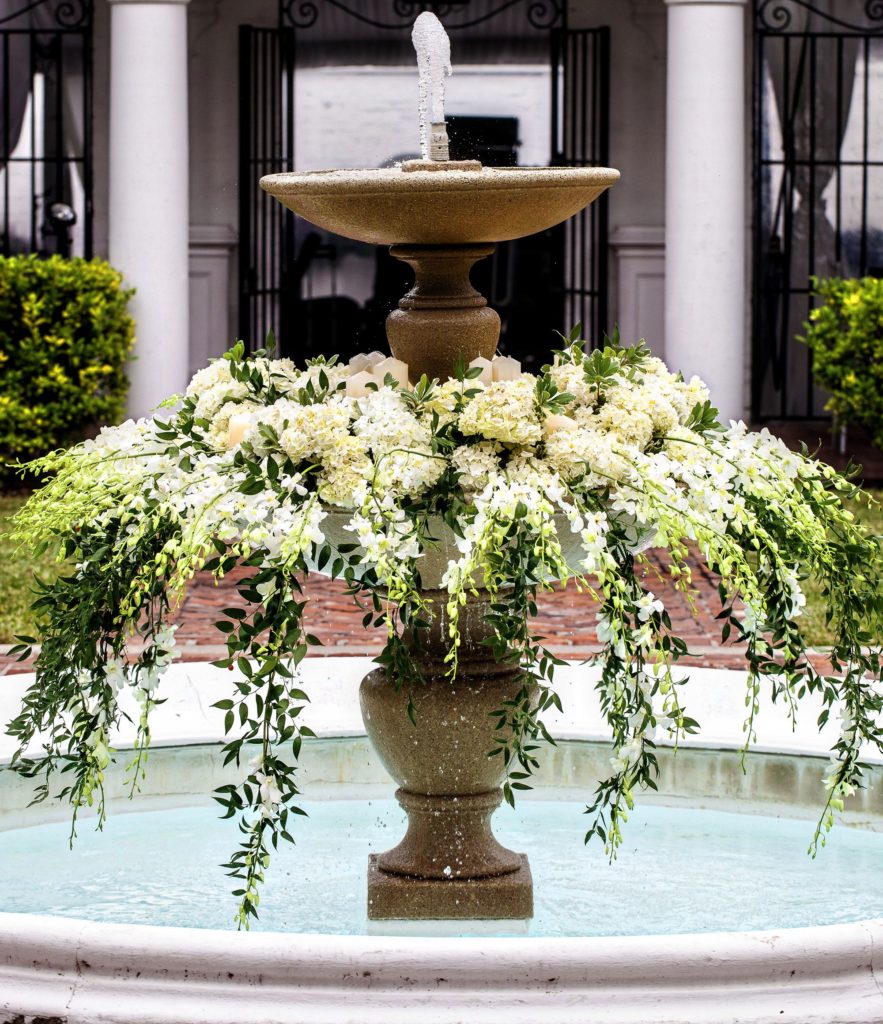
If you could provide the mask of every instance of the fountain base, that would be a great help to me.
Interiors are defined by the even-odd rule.
[[[522,698],[526,684],[515,660],[496,662],[486,643],[494,627],[484,618],[494,597],[486,591],[475,591],[461,609],[459,658],[455,677],[451,679],[445,657],[449,642],[446,611],[447,592],[427,589],[423,594],[428,622],[419,639],[404,634],[423,681],[412,686],[400,685],[382,668],[369,673],[360,684],[360,704],[367,733],[384,767],[400,786],[395,796],[408,817],[407,833],[395,847],[371,858],[368,885],[368,919],[527,919],[533,915],[532,879],[526,856],[503,847],[493,834],[491,819],[502,800],[501,786],[507,771],[503,756],[488,756],[503,736],[496,713]]]
[[[521,853],[519,869],[505,874],[480,878],[450,879],[418,878],[392,874],[378,867],[378,855],[370,855],[368,871],[368,920],[526,920],[533,917],[533,882],[527,856]]]

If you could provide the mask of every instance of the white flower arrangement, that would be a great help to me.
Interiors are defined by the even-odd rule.
[[[233,698],[219,701],[231,737],[224,752],[239,764],[245,744],[259,745],[241,784],[217,791],[228,815],[240,814],[246,839],[226,867],[241,880],[239,921],[254,917],[271,846],[286,837],[298,798],[293,765],[307,730],[297,719],[304,700],[295,668],[318,639],[302,631],[301,579],[312,568],[345,578],[353,595],[370,597],[374,611],[365,619],[386,627],[387,644],[379,660],[400,686],[422,683],[402,634],[432,614],[423,589],[427,556],[447,533],[452,554],[434,585],[447,591],[450,673],[456,673],[460,610],[479,585],[495,594],[493,655],[519,665],[525,684],[515,705],[501,713],[499,752],[510,771],[503,790],[510,803],[536,765],[533,740],[546,735],[541,714],[555,703],[552,657],[529,630],[536,592],[558,579],[592,591],[600,601],[598,637],[605,647],[599,695],[614,738],[611,774],[596,789],[590,830],[614,856],[634,790],[656,784],[655,735],[680,737],[699,728],[681,702],[682,680],[672,667],[687,653],[659,598],[643,587],[634,569],[648,540],[669,550],[673,584],[690,595],[690,547],[720,577],[722,637],[743,644],[748,670],[746,745],[752,741],[761,679],[795,711],[804,693],[819,693],[827,709],[838,706],[844,726],[826,779],[827,801],[812,845],[822,842],[845,798],[862,782],[861,747],[881,746],[879,542],[859,528],[841,500],[860,492],[832,469],[739,422],[721,428],[701,380],[685,381],[642,347],[587,350],[573,333],[552,364],[533,376],[509,359],[458,366],[451,380],[408,382],[406,365],[377,353],[357,356],[347,368],[321,359],[303,368],[261,353],[247,359],[241,344],[200,372],[164,415],[105,429],[97,438],[39,461],[48,482],[19,513],[18,534],[27,543],[53,544],[76,568],[42,590],[36,605],[45,620],[35,682],[10,730],[22,747],[13,767],[29,777],[44,776],[37,797],[46,797],[52,771],[68,768],[66,795],[75,809],[96,801],[103,821],[103,782],[120,688],[135,687],[143,710],[131,772],[133,790],[143,773],[158,678],[171,659],[175,640],[164,619],[193,574],[206,568],[221,576],[238,563],[252,571],[239,586],[243,607],[224,609],[225,665],[240,669]],[[825,677],[812,668],[799,627],[805,578],[820,580],[837,640],[829,654],[835,673]],[[342,520],[349,543],[328,542],[329,523]],[[44,755],[25,755],[39,732],[47,735]],[[21,638],[20,654],[27,657],[35,638]]]

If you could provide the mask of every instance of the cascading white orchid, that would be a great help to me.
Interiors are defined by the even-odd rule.
[[[164,620],[191,576],[205,568],[220,576],[239,563],[251,571],[238,587],[244,605],[222,610],[229,666],[240,670],[233,698],[219,701],[230,737],[224,756],[239,763],[246,743],[259,748],[239,786],[224,786],[216,793],[228,816],[240,814],[246,839],[226,867],[239,879],[240,924],[254,917],[271,846],[285,837],[298,800],[294,765],[305,735],[298,713],[305,699],[295,669],[317,638],[303,632],[301,579],[312,568],[345,578],[352,593],[372,601],[366,621],[386,626],[387,642],[379,661],[403,686],[420,685],[401,634],[418,630],[431,610],[421,588],[421,568],[442,524],[457,543],[440,583],[448,592],[451,673],[456,672],[459,612],[474,587],[492,591],[493,655],[518,663],[525,679],[520,698],[500,712],[500,749],[510,773],[503,791],[510,801],[536,765],[534,738],[546,735],[541,713],[555,704],[554,659],[528,628],[537,591],[561,579],[592,590],[599,600],[598,637],[604,648],[600,698],[613,735],[612,774],[597,787],[590,829],[614,856],[634,790],[656,784],[655,735],[678,737],[697,728],[679,699],[685,679],[673,669],[688,647],[674,632],[662,600],[643,587],[634,566],[648,540],[668,550],[673,584],[689,595],[691,549],[720,577],[723,637],[743,644],[749,673],[747,742],[751,742],[762,678],[795,710],[803,693],[819,693],[827,709],[838,706],[843,726],[826,779],[827,801],[813,844],[822,841],[844,799],[862,782],[862,745],[883,746],[881,730],[879,542],[858,527],[841,500],[858,492],[833,470],[738,422],[721,428],[701,380],[685,381],[644,349],[609,344],[590,353],[573,333],[552,364],[535,376],[510,365],[494,380],[493,366],[457,367],[451,380],[407,382],[373,372],[374,357],[357,357],[349,368],[321,360],[299,370],[290,360],[245,355],[242,344],[200,372],[166,415],[105,429],[97,438],[37,463],[48,481],[19,514],[18,535],[25,542],[56,546],[73,568],[41,592],[36,607],[45,620],[35,682],[10,730],[21,745],[14,767],[28,777],[44,776],[37,797],[48,796],[48,778],[60,767],[70,771],[65,792],[74,809],[97,800],[103,820],[103,778],[113,753],[107,738],[119,717],[119,691],[133,688],[143,708],[131,774],[133,790],[142,775],[158,681],[173,656],[174,636]],[[808,658],[799,625],[807,576],[820,580],[837,640],[829,653],[835,673],[822,677]],[[42,756],[26,753],[39,732],[47,736]],[[345,521],[331,544],[328,523]],[[22,656],[35,640],[22,637]]]

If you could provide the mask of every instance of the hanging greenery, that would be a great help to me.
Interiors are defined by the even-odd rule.
[[[169,614],[195,573],[245,567],[237,606],[223,609],[217,626],[227,641],[222,665],[236,669],[229,695],[218,702],[228,737],[222,757],[242,767],[241,781],[216,791],[225,814],[239,820],[240,844],[226,867],[235,878],[241,926],[257,916],[261,882],[278,841],[291,839],[298,804],[297,761],[307,729],[299,716],[307,700],[297,668],[318,638],[304,631],[302,580],[311,571],[343,578],[354,598],[368,604],[364,622],[387,631],[380,662],[400,687],[423,685],[402,632],[418,637],[432,611],[423,588],[426,557],[444,542],[453,553],[436,585],[447,590],[450,676],[456,671],[460,610],[476,587],[491,591],[492,656],[519,666],[524,684],[518,698],[500,711],[497,749],[508,770],[503,792],[511,803],[536,766],[545,710],[557,705],[553,658],[530,628],[538,591],[570,580],[599,598],[600,703],[612,734],[611,770],[590,801],[588,834],[615,856],[636,790],[657,785],[656,739],[696,732],[675,665],[688,651],[661,601],[635,573],[648,543],[669,550],[672,584],[689,597],[692,585],[688,553],[695,549],[720,580],[722,634],[746,654],[746,747],[753,741],[762,682],[796,717],[802,699],[814,694],[840,722],[812,846],[814,852],[846,799],[864,781],[863,746],[882,748],[880,546],[842,504],[861,492],[830,468],[739,422],[721,426],[701,381],[673,374],[643,347],[623,348],[614,342],[591,352],[574,332],[539,375],[460,364],[451,380],[407,382],[404,364],[361,355],[348,367],[317,359],[303,368],[261,352],[248,359],[241,344],[205,369],[155,418],[125,423],[30,467],[48,480],[17,517],[20,541],[53,549],[75,567],[41,589],[35,607],[44,622],[34,681],[10,730],[20,745],[12,768],[37,782],[37,799],[47,798],[55,776],[74,813],[91,806],[104,822],[104,783],[123,689],[133,691],[142,709],[128,775],[133,793],[144,776],[153,708],[161,701],[159,680],[175,654]],[[806,578],[819,581],[833,635],[830,676],[815,669],[799,626]],[[37,638],[23,637],[16,653],[28,657]]]

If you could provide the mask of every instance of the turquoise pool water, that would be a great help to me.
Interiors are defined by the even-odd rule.
[[[514,813],[504,808],[494,817],[501,842],[529,854],[535,885],[536,914],[529,933],[538,936],[623,935],[801,927],[883,916],[883,834],[838,827],[815,862],[806,855],[812,822],[714,811],[647,806],[637,808],[629,821],[618,860],[609,866],[600,848],[583,846],[584,805],[564,801],[524,800]],[[0,906],[4,911],[68,916],[115,922],[222,929],[234,927],[230,882],[219,865],[232,853],[239,835],[232,821],[220,821],[211,807],[197,807],[113,815],[102,834],[83,823],[74,851],[67,850],[68,825],[51,824],[0,832]],[[298,845],[279,850],[270,869],[261,908],[260,930],[365,934],[367,854],[393,846],[403,832],[403,815],[395,801],[337,799],[304,802],[310,816],[299,823]]]

